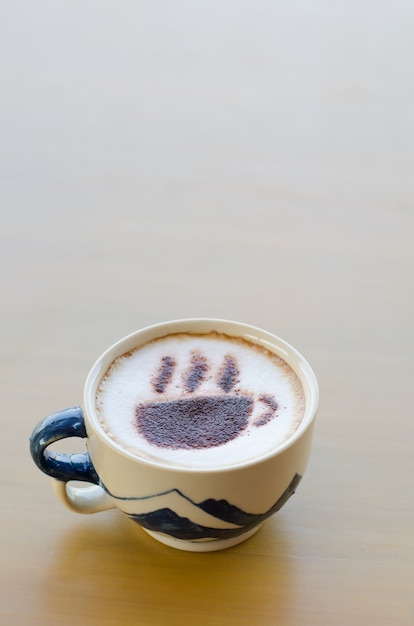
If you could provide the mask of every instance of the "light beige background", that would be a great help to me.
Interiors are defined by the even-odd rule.
[[[0,619],[4,625],[233,625],[406,626],[414,624],[413,382],[414,86],[414,5],[407,1],[235,2],[21,1],[0,5],[1,129],[0,159],[1,349],[1,508]],[[295,497],[248,542],[226,552],[204,555],[179,553],[153,541],[114,511],[86,517],[64,510],[55,499],[48,479],[37,470],[28,455],[28,437],[36,422],[53,411],[80,403],[83,382],[94,359],[116,339],[150,323],[187,316],[216,316],[255,324],[279,335],[300,349],[316,370],[321,388],[321,403],[310,467]]]

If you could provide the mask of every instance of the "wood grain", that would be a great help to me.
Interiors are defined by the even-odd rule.
[[[241,3],[231,1],[207,3],[9,3],[0,22],[2,56],[1,229],[1,395],[2,399],[0,621],[7,626],[96,625],[176,625],[393,626],[414,624],[413,374],[414,96],[413,4],[402,0],[392,3],[347,2]],[[250,540],[228,551],[209,554],[180,553],[157,543],[115,511],[83,517],[64,510],[54,497],[48,479],[36,470],[28,454],[28,438],[35,424],[51,412],[81,403],[83,382],[94,360],[113,342],[136,329],[155,322],[191,316],[214,316],[256,324],[295,344],[315,368],[321,388],[321,401],[310,465],[296,496]]]

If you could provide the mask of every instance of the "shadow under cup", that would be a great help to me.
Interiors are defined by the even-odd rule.
[[[96,361],[89,374],[85,385],[83,406],[65,410],[46,418],[33,431],[30,442],[31,454],[38,467],[53,478],[56,494],[67,507],[81,513],[91,513],[117,507],[159,541],[175,548],[193,551],[209,551],[223,549],[240,543],[255,533],[263,522],[281,508],[295,491],[305,471],[311,448],[312,432],[318,404],[318,387],[315,375],[306,360],[289,344],[272,334],[252,326],[231,321],[210,319],[188,319],[154,325],[132,334],[113,345]],[[304,390],[305,408],[302,420],[295,432],[274,450],[254,459],[228,466],[204,468],[182,467],[144,458],[118,444],[103,430],[95,409],[97,391],[101,381],[114,359],[154,339],[170,334],[181,333],[202,335],[213,332],[243,339],[260,346],[282,358],[298,376]],[[87,447],[86,454],[62,454],[47,449],[51,443],[72,436],[85,438]],[[89,488],[78,488],[69,483],[74,480],[92,483]],[[248,413],[249,407],[242,409]]]

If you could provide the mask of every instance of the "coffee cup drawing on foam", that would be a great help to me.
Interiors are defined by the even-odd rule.
[[[93,513],[116,507],[156,539],[172,547],[192,551],[220,550],[240,543],[255,533],[264,521],[280,509],[295,491],[305,471],[311,450],[312,432],[318,406],[318,386],[314,372],[299,352],[277,336],[253,326],[225,320],[195,318],[156,324],[129,335],[112,346],[96,361],[86,380],[82,405],[51,415],[36,426],[30,438],[30,451],[35,464],[52,478],[56,494],[67,507],[79,513]],[[87,452],[82,454],[58,453],[48,447],[56,441],[72,436],[85,438]],[[70,485],[71,481],[82,481],[92,484],[85,488]]]

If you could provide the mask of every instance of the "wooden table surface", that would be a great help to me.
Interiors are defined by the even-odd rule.
[[[414,107],[414,4],[408,1],[292,2],[109,2],[49,2],[2,3],[0,26],[1,67],[1,325],[1,512],[0,623],[5,626],[68,626],[163,625],[406,626],[414,624],[414,419],[413,415]],[[85,517],[65,510],[55,498],[49,479],[37,470],[29,457],[28,438],[36,422],[54,411],[81,403],[83,382],[94,360],[115,340],[146,325],[170,319],[205,316],[233,319],[265,328],[295,345],[313,365],[320,384],[321,400],[310,464],[296,496],[249,541],[223,552],[200,554],[180,552],[159,544],[115,510]]]

